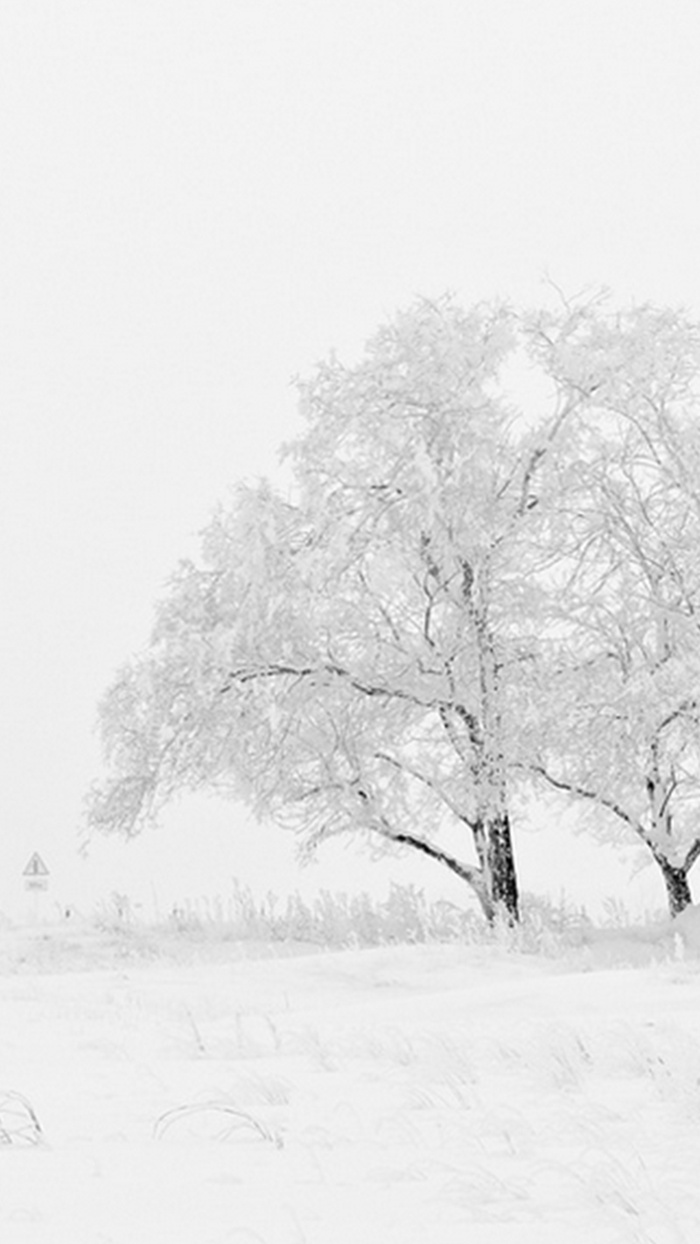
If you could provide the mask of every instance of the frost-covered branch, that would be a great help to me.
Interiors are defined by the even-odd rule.
[[[256,668],[244,667],[230,671],[227,680],[220,688],[220,694],[227,694],[235,684],[244,684],[261,680],[283,677],[290,677],[300,680],[327,675],[343,680],[352,688],[364,696],[405,701],[423,709],[439,709],[441,705],[440,699],[433,697],[421,697],[398,685],[392,686],[371,683],[359,678],[346,669],[336,664],[322,662],[317,665],[297,666],[284,663],[271,663]]]
[[[642,824],[628,813],[616,800],[609,798],[597,790],[583,785],[574,781],[554,777],[543,764],[531,764],[527,766],[529,771],[540,777],[550,786],[554,789],[571,794],[604,807],[613,812],[617,817],[623,821],[640,837],[646,842],[648,837]]]
[[[438,798],[458,820],[465,824],[473,831],[477,828],[475,824],[449,796],[444,789],[443,785],[438,782],[412,764],[398,759],[382,751],[375,752],[375,757],[403,773],[415,779],[436,794]]]
[[[691,869],[695,863],[700,857],[700,834],[695,840],[687,852],[683,864],[684,869],[687,874]]]

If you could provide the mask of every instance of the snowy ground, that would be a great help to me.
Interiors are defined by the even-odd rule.
[[[628,967],[602,967],[601,956],[588,950],[566,961],[511,954],[498,947],[424,946],[345,952],[273,954],[266,948],[222,946],[216,957],[155,952],[148,963],[117,940],[107,944],[45,931],[0,936],[0,1090],[24,1095],[43,1131],[41,1142],[23,1100],[0,1097],[0,1123],[8,1134],[0,1152],[0,1239],[5,1244],[429,1244],[676,1244],[700,1241],[700,961],[670,950],[664,961]]]

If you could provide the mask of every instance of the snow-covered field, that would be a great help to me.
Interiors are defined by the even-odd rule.
[[[221,945],[216,951],[155,949],[150,961],[130,953],[128,940],[106,943],[45,930],[2,933],[0,946],[0,1090],[19,1097],[0,1097],[0,1240],[5,1244],[481,1244],[694,1244],[700,1236],[700,962],[676,943],[660,960],[624,967],[625,942],[607,954],[586,950],[562,959],[514,954],[501,947],[440,945],[332,952]]]

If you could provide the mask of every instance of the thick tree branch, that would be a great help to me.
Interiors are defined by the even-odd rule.
[[[443,705],[440,708],[439,713],[440,719],[450,742],[459,759],[465,764],[469,763],[469,756],[465,749],[452,721],[447,707]]]
[[[373,807],[373,798],[359,781],[353,784],[356,795],[366,817],[365,828],[391,842],[400,845],[410,846],[443,864],[473,888],[480,902],[485,915],[490,920],[493,915],[493,908],[488,895],[485,874],[481,868],[464,864],[448,852],[413,834],[395,830],[386,816]]]
[[[476,715],[470,712],[462,704],[456,703],[449,706],[466,726],[469,736],[471,744],[476,748],[480,748],[483,744],[483,735]]]
[[[543,778],[547,783],[555,789],[569,793],[607,808],[632,828],[635,833],[649,846],[650,840],[643,826],[631,816],[618,802],[603,795],[599,792],[585,787],[577,783],[564,779],[556,779],[542,764],[533,764],[526,766],[521,766]]]
[[[683,864],[683,869],[687,874],[700,856],[700,836],[693,843],[686,854]]]
[[[399,845],[408,845],[446,866],[474,889],[483,903],[485,894],[484,875],[478,867],[466,865],[450,854],[419,837],[408,833],[392,830],[385,822],[384,825],[374,824],[369,827],[384,838]]]
[[[388,687],[363,681],[352,674],[343,667],[333,663],[323,662],[316,666],[296,666],[277,663],[273,663],[257,668],[244,667],[229,672],[227,680],[219,690],[220,694],[227,694],[235,683],[244,684],[258,680],[287,676],[301,679],[326,675],[343,679],[358,692],[369,697],[377,697],[402,700],[424,709],[440,709],[443,702],[440,698],[423,698],[398,687]]]
[[[483,890],[484,880],[481,870],[476,867],[465,865],[450,854],[418,837],[400,831],[399,833],[386,835],[393,841],[402,845],[409,845],[448,867],[452,871],[469,884],[481,895]]]
[[[376,758],[383,761],[398,770],[412,777],[432,790],[445,805],[453,815],[474,832],[476,828],[475,824],[466,816],[435,781],[415,767],[398,760],[387,753],[379,751],[374,754]]]

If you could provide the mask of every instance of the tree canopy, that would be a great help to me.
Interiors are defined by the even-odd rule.
[[[518,919],[519,900],[510,808],[516,788],[541,782],[599,810],[600,833],[616,825],[645,843],[664,873],[674,910],[690,898],[678,888],[700,851],[697,675],[700,665],[696,612],[700,578],[700,441],[695,429],[698,330],[679,314],[642,308],[614,316],[597,300],[553,312],[519,313],[499,304],[464,310],[449,298],[418,302],[377,331],[360,362],[349,367],[332,355],[298,388],[305,432],[285,449],[295,484],[287,497],[266,483],[238,485],[204,531],[198,563],[181,563],[160,606],[145,653],[121,670],[99,708],[108,775],[89,795],[90,827],[132,835],[180,790],[216,789],[248,802],[258,814],[292,828],[304,853],[335,835],[351,833],[384,850],[413,849],[449,868],[471,886],[487,918]],[[535,416],[514,405],[510,372],[525,362],[546,378],[550,395]]]
[[[644,307],[610,316],[589,308],[537,327],[536,350],[564,399],[584,379],[595,386],[594,401],[561,458],[561,480],[556,502],[558,574],[550,574],[547,587],[548,641],[541,646],[540,669],[548,685],[537,701],[541,710],[532,754],[538,775],[551,786],[568,792],[593,807],[592,827],[602,836],[635,835],[662,870],[672,912],[691,902],[687,874],[700,853],[700,683],[700,428],[697,403],[700,356],[699,328],[678,314]]]

